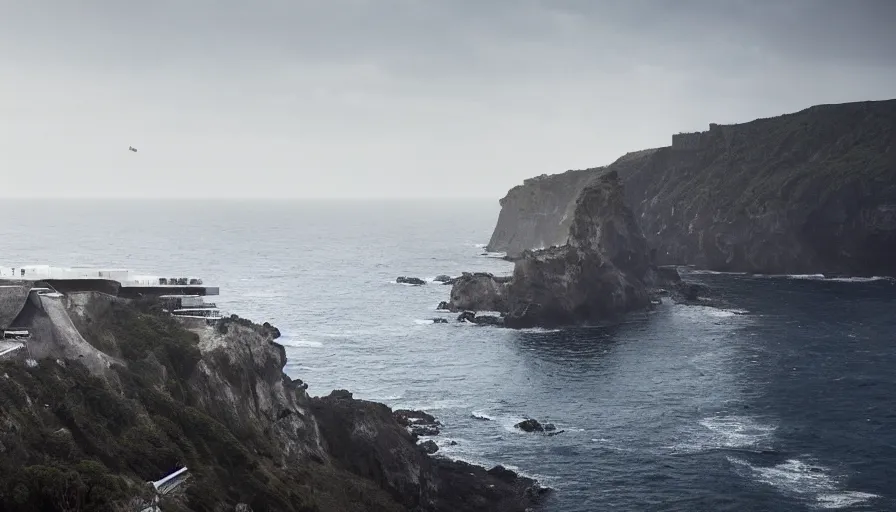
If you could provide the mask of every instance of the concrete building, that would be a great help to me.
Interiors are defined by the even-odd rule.
[[[217,287],[205,286],[201,278],[179,276],[167,277],[137,274],[125,269],[110,269],[83,267],[54,267],[47,265],[30,265],[16,266],[2,265],[0,269],[0,280],[19,282],[44,283],[58,292],[75,291],[99,291],[126,298],[132,298],[175,294],[200,296],[211,295],[218,295],[219,291]]]

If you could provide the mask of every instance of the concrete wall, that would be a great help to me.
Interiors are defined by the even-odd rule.
[[[672,149],[677,150],[696,150],[700,148],[704,134],[701,132],[696,132],[692,133],[686,133],[674,134],[672,137]]]
[[[28,300],[28,296],[31,288],[31,283],[20,285],[4,285],[0,286],[0,329],[6,329],[13,326],[14,321],[21,311]]]

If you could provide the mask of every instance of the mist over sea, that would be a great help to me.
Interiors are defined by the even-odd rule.
[[[290,359],[285,371],[308,382],[310,394],[321,395],[339,387],[394,407],[428,410],[444,422],[439,454],[488,465],[501,464],[535,477],[557,490],[547,509],[568,512],[668,510],[896,510],[896,283],[885,279],[822,279],[812,276],[755,277],[698,273],[690,276],[718,289],[735,305],[729,310],[667,304],[613,328],[515,331],[461,324],[432,324],[437,302],[446,299],[450,288],[432,283],[419,287],[396,285],[399,274],[425,278],[471,270],[509,274],[512,264],[481,254],[498,214],[498,201],[42,201],[0,202],[0,233],[5,241],[0,264],[94,265],[129,268],[150,274],[192,274],[222,288],[216,301],[225,311],[279,326]],[[526,416],[553,423],[566,432],[551,438],[517,432],[512,425]]]

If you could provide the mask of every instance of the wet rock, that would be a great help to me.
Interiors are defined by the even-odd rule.
[[[555,436],[561,434],[565,432],[565,430],[558,430],[556,431],[548,432],[547,431],[546,436]]]
[[[683,281],[676,288],[676,290],[684,301],[693,302],[698,301],[700,297],[708,295],[708,287],[699,283]]]
[[[444,318],[434,318],[433,317],[432,322],[438,324],[444,323],[448,323],[448,320]]]
[[[390,411],[385,405],[359,400],[335,400],[324,398],[312,400],[312,408],[331,458],[339,464],[339,468],[365,477],[374,482],[400,503],[399,507],[379,506],[376,510],[423,510],[469,512],[484,511],[519,512],[536,509],[547,491],[531,479],[520,477],[513,481],[490,474],[487,470],[467,463],[429,456],[425,452],[427,444],[413,445],[414,437],[408,434],[406,425],[421,421],[436,423],[435,418],[421,411]],[[344,507],[337,510],[372,510],[364,507]]]
[[[525,432],[544,432],[544,427],[536,420],[530,418],[516,424],[515,427]]]
[[[674,266],[658,266],[653,269],[656,274],[657,278],[660,283],[665,283],[672,284],[681,282],[681,277],[676,267]]]
[[[432,454],[436,453],[439,449],[438,445],[432,440],[428,440],[420,444],[420,445],[424,452],[428,454]]]
[[[436,436],[440,434],[440,430],[437,426],[428,424],[411,424],[408,428],[411,433],[416,436],[421,437],[427,437]]]
[[[415,410],[400,409],[393,411],[393,416],[399,424],[406,427],[412,424],[420,424],[439,425],[440,423],[435,417],[423,411]]]
[[[478,315],[474,312],[470,311],[463,311],[457,318],[457,322],[468,322],[480,325],[504,326],[504,318],[492,315]]]
[[[455,280],[455,279],[450,276],[446,275],[442,274],[444,275],[439,275],[435,277],[434,282],[442,283],[442,284],[446,285],[453,284]]]
[[[436,309],[438,310],[445,311],[449,311],[452,309],[447,301],[443,301],[438,304],[438,305]]]
[[[268,322],[264,322],[262,325],[263,330],[271,335],[272,339],[277,339],[282,335],[279,329],[272,325]]]
[[[506,307],[506,290],[508,278],[497,278],[490,273],[465,273],[454,281],[450,294],[450,299],[448,303],[448,309],[452,311],[504,311]]]
[[[555,425],[551,423],[548,423],[543,425],[544,431],[548,432],[553,431],[557,430],[556,429]]]
[[[487,471],[488,474],[502,480],[508,482],[512,482],[518,479],[518,473],[508,469],[501,465],[497,465]]]
[[[349,400],[353,399],[353,395],[350,391],[346,390],[333,390],[327,397],[333,399],[342,399]]]
[[[424,285],[427,283],[423,279],[412,277],[401,276],[396,279],[396,283],[401,284],[405,284],[417,286]]]

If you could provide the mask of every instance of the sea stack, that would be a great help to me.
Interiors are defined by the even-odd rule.
[[[623,188],[616,172],[608,172],[598,177],[582,191],[575,204],[566,244],[536,251],[526,251],[516,260],[513,276],[509,279],[478,274],[459,279],[452,289],[450,304],[452,308],[481,310],[490,309],[499,311],[504,317],[504,326],[516,328],[602,323],[615,320],[627,312],[648,307],[650,301],[645,281],[651,269],[646,241],[631,211],[625,204]]]
[[[631,211],[625,204],[622,184],[614,171],[599,177],[582,191],[576,203],[567,243],[562,246],[536,251],[526,251],[515,264],[513,278],[507,286],[508,306],[504,324],[511,327],[550,326],[595,323],[612,320],[627,312],[648,306],[650,302],[644,280],[650,268],[646,241]]]

